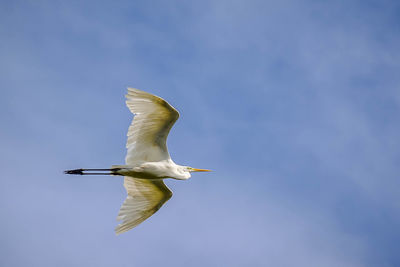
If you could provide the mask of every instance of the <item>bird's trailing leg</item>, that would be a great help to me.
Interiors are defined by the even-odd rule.
[[[114,169],[80,169],[68,170],[64,171],[65,174],[80,175],[122,175],[117,173],[117,171],[120,169],[116,168],[112,168]]]

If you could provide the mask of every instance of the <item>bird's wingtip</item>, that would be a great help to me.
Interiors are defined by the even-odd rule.
[[[124,96],[128,99],[135,96],[136,95],[145,93],[145,92],[136,88],[131,87],[127,87],[127,94]]]
[[[136,88],[131,87],[127,87],[128,94],[130,91],[137,92],[141,92],[143,91]]]

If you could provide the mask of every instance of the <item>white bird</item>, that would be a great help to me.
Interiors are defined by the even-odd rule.
[[[163,99],[159,97],[137,89],[132,88],[128,88],[128,91],[126,103],[130,111],[135,115],[127,134],[128,137],[126,146],[127,152],[125,160],[126,165],[114,165],[109,169],[78,169],[64,171],[68,174],[91,175],[118,175],[125,176],[124,181],[124,185],[128,195],[121,207],[116,220],[123,221],[114,229],[117,235],[127,231],[138,225],[159,210],[163,204],[171,198],[172,194],[171,190],[164,184],[163,179],[167,178],[171,178],[179,180],[188,180],[191,176],[191,172],[210,171],[205,169],[198,169],[187,166],[183,166],[175,164],[170,157],[166,144],[167,137],[170,130],[179,117],[178,111]]]

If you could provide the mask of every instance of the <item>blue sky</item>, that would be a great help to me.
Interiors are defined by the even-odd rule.
[[[400,123],[400,22],[398,1],[241,1],[0,1],[0,89],[0,142],[1,152],[0,206],[2,217],[0,224],[0,266],[170,266],[399,266],[400,220]],[[132,118],[123,100],[127,85],[145,90],[165,98],[181,112],[181,117],[171,132],[168,142],[171,155],[176,163],[215,170],[209,174],[196,174],[188,181],[166,181],[175,194],[158,213],[133,230],[119,236],[114,235],[115,218],[125,195],[121,178],[64,176],[62,170],[83,167],[104,167],[124,162],[126,132]]]

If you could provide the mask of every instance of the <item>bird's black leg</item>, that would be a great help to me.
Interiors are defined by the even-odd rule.
[[[64,171],[65,174],[80,175],[121,175],[116,173],[116,171],[119,169],[75,169],[73,170],[68,170]]]

